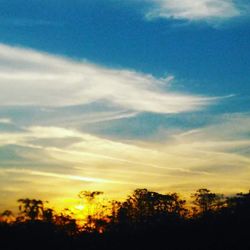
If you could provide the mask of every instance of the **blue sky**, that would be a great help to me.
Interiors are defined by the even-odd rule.
[[[202,185],[221,191],[233,192],[249,189],[250,119],[250,5],[247,1],[235,0],[97,0],[50,1],[44,0],[1,0],[0,5],[0,146],[2,195],[10,200],[23,195],[43,196],[58,203],[82,189],[100,189],[117,196],[134,188],[136,184],[160,190],[175,190],[189,193]],[[63,185],[68,192],[49,192],[49,185]],[[36,186],[31,193],[30,185]],[[76,180],[74,189],[71,182]]]

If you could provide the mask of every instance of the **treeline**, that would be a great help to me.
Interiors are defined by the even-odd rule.
[[[240,193],[230,197],[214,193],[206,189],[198,189],[192,196],[192,201],[188,203],[176,193],[164,194],[143,189],[137,189],[122,202],[112,201],[107,205],[101,202],[99,198],[104,193],[97,191],[92,192],[86,191],[79,192],[79,196],[86,205],[85,213],[87,213],[84,223],[79,223],[69,209],[58,213],[48,206],[48,203],[37,199],[18,199],[19,214],[15,215],[9,210],[4,211],[0,217],[0,249],[7,250],[38,249],[65,249],[74,250],[87,249],[150,249],[154,248],[174,250],[188,249],[193,250],[250,249],[250,193]]]

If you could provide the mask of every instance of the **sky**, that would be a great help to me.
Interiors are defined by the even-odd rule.
[[[187,195],[204,186],[216,192],[229,194],[248,191],[250,186],[250,3],[245,0],[72,0],[0,0],[0,209],[14,206],[18,198],[36,198],[48,200],[56,207],[75,206],[80,190],[101,190],[109,198],[120,199],[136,188],[146,188],[160,192],[178,192]]]

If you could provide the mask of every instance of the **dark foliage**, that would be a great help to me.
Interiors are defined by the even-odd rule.
[[[32,199],[19,199],[19,215],[15,217],[11,211],[5,211],[1,214],[0,229],[0,250],[27,250],[34,249],[87,250],[140,249],[193,250],[241,250],[250,249],[250,193],[241,193],[231,197],[226,197],[222,195],[213,193],[206,189],[200,189],[192,195],[195,208],[191,209],[176,193],[162,194],[144,189],[137,189],[123,202],[112,201],[109,213],[98,213],[98,217],[90,214],[85,226],[79,226],[76,221],[71,215],[66,213],[57,214],[50,208],[46,208],[44,201]],[[80,192],[79,197],[85,197],[92,203],[101,192]]]

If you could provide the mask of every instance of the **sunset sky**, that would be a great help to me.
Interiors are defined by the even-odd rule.
[[[78,192],[82,190],[102,190],[108,198],[120,199],[136,188],[146,188],[161,192],[175,191],[186,195],[202,187],[229,194],[250,190],[250,3],[246,0],[60,0],[0,0],[0,210],[15,205],[18,198],[38,198],[48,200],[56,207],[75,206]]]

